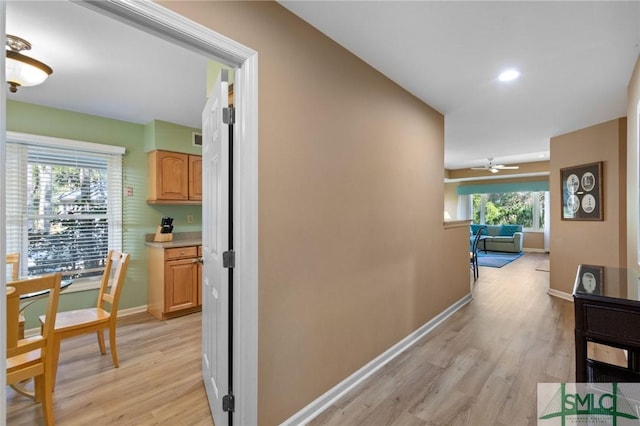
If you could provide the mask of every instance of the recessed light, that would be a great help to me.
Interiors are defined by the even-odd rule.
[[[516,79],[521,75],[520,71],[517,70],[512,68],[504,71],[498,76],[498,80],[502,82],[510,82]]]

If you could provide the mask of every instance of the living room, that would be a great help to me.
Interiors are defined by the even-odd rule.
[[[549,252],[549,246],[549,163],[548,158],[544,161],[518,164],[518,169],[502,170],[496,175],[487,176],[486,172],[461,169],[449,170],[445,182],[444,220],[471,218],[473,224],[513,224],[522,225],[523,240],[522,247],[525,251]]]
[[[520,169],[500,171],[487,180],[486,173],[466,169],[450,170],[445,181],[445,216],[454,219],[474,219],[470,202],[464,203],[477,188],[481,192],[495,184],[497,189],[511,184],[513,188],[543,188],[548,181],[548,203],[545,207],[544,229],[533,231],[524,230],[523,251],[548,251],[550,268],[549,294],[567,299],[571,298],[572,287],[576,269],[580,263],[589,263],[622,266],[627,262],[627,222],[626,217],[627,201],[627,117],[616,119],[551,138],[549,160],[522,165]],[[560,178],[561,169],[581,164],[588,164],[602,161],[602,189],[603,221],[569,221],[562,218],[562,184]],[[574,247],[589,247],[588,251],[576,251]],[[599,243],[593,244],[595,238]]]

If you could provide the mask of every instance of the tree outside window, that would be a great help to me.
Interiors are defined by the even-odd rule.
[[[58,271],[72,277],[101,275],[108,249],[107,192],[106,188],[107,166],[105,161],[100,165],[86,167],[41,164],[36,161],[29,161],[27,175],[28,188],[27,205],[28,229],[28,274],[36,275]]]
[[[524,229],[538,231],[543,229],[544,225],[544,192],[511,192],[507,193],[475,194],[472,195],[473,214],[472,219],[473,223],[480,224],[496,225],[501,224],[517,224],[522,225]]]
[[[19,253],[23,260],[20,266],[22,275],[37,275],[58,271],[70,278],[101,277],[108,249],[122,249],[122,162],[124,148],[78,141],[71,141],[42,137],[18,134],[15,141],[9,141],[6,146],[6,251]]]

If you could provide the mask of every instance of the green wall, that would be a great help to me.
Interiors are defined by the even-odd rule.
[[[153,128],[153,136],[162,148],[176,151],[201,154],[200,148],[191,147],[191,132],[200,130],[158,121],[143,125],[25,103],[7,100],[7,130],[11,131],[104,144],[122,146],[127,149],[123,161],[123,186],[133,188],[133,197],[123,196],[123,251],[131,253],[131,259],[120,303],[120,310],[146,305],[147,267],[144,234],[153,233],[163,216],[170,216],[174,218],[174,232],[200,231],[202,222],[202,206],[180,206],[150,205],[146,204],[147,192],[147,151],[154,149],[154,141],[148,137],[149,129]],[[63,293],[60,302],[60,311],[96,306],[97,290],[72,293]],[[39,307],[34,305],[28,308],[32,313],[27,312],[27,328],[35,327],[36,323],[33,319]],[[192,224],[187,224],[187,215],[191,215],[195,218]]]
[[[198,146],[194,146],[192,142],[192,133],[201,133],[200,129],[196,129],[177,125],[164,121],[154,120],[145,126],[145,152],[151,151],[156,149],[172,151],[198,155],[202,155],[202,148]]]
[[[223,65],[215,61],[209,60],[207,63],[207,96],[212,89],[215,82],[222,69],[228,70],[228,75],[229,79],[228,83],[232,84],[234,81],[234,69],[228,66]]]

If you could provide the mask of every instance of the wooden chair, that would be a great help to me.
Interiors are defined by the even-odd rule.
[[[12,282],[7,291],[7,358],[6,381],[7,385],[16,385],[20,382],[30,378],[35,378],[35,400],[41,402],[45,425],[54,425],[52,396],[55,370],[53,328],[53,323],[45,324],[40,335],[22,339],[17,339],[18,329],[19,300],[21,295],[42,291],[48,291],[48,301],[46,311],[46,316],[55,320],[60,292],[61,276],[60,273],[42,276]]]
[[[116,321],[118,305],[123,283],[130,258],[129,254],[125,254],[111,249],[108,254],[107,260],[102,278],[96,307],[58,313],[55,320],[54,339],[54,364],[56,368],[54,372],[54,387],[61,340],[75,336],[96,331],[101,354],[106,354],[103,330],[109,328],[109,344],[113,362],[115,367],[119,367],[116,345]],[[48,322],[48,316],[40,316],[40,322],[45,326]],[[105,310],[105,302],[110,304],[110,311]]]
[[[477,230],[476,234],[473,240],[472,247],[469,254],[470,258],[470,266],[473,272],[475,282],[478,279],[479,275],[479,270],[477,254],[479,242],[481,238],[483,232],[486,227],[481,225]]]
[[[19,278],[20,270],[20,253],[11,253],[6,255],[6,264],[11,267],[11,280],[16,282]],[[24,316],[20,313],[19,326],[19,338],[24,338],[24,326],[25,320]]]
[[[12,268],[12,276],[11,274],[12,281],[16,281],[19,279],[20,267],[19,269],[20,259],[20,254],[18,253],[9,253],[11,254],[6,254],[6,264]]]

